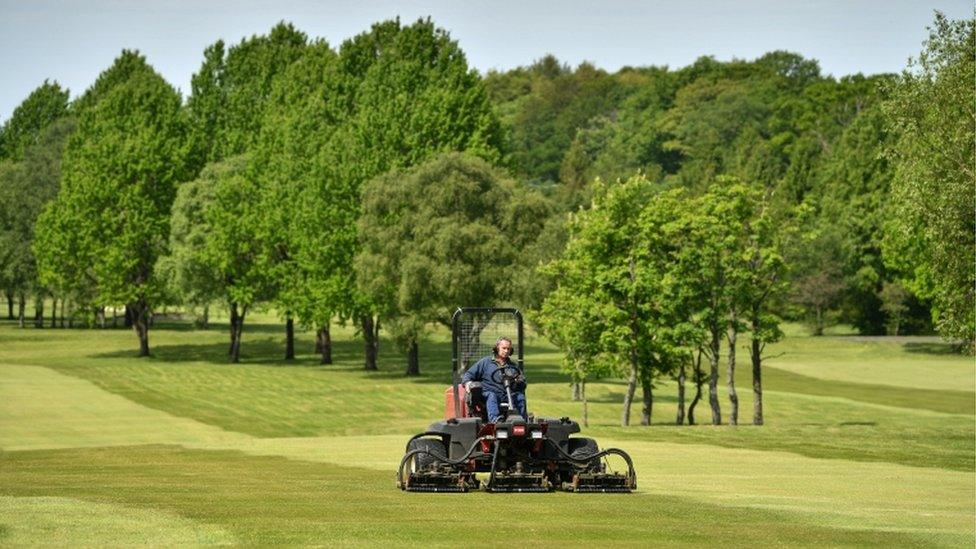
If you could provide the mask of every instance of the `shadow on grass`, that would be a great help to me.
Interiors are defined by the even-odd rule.
[[[321,355],[313,352],[313,344],[307,336],[296,338],[296,357],[293,361],[284,359],[285,346],[283,329],[277,325],[246,325],[241,346],[240,365],[282,367],[303,367],[345,372],[361,372],[371,378],[386,379],[399,379],[414,383],[447,384],[451,383],[451,342],[427,341],[421,343],[419,357],[421,376],[406,376],[406,354],[389,340],[381,340],[377,370],[367,372],[364,368],[364,343],[360,340],[332,340],[332,364],[321,364]],[[224,340],[219,342],[170,344],[153,345],[150,332],[151,360],[160,363],[207,363],[217,365],[232,365],[229,360],[229,335],[226,328],[219,332],[213,325],[206,332],[183,324],[177,329],[167,324],[166,330],[221,334]],[[527,348],[525,365],[530,382],[550,383],[569,382],[567,377],[556,364],[546,361],[532,362],[533,349]],[[136,356],[132,348],[88,355],[92,358],[130,359]]]
[[[903,348],[906,352],[915,354],[946,355],[961,355],[962,351],[960,344],[947,342],[907,342],[903,344]]]

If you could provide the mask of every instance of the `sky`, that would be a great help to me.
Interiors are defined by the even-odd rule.
[[[73,98],[84,92],[124,49],[138,49],[155,69],[186,96],[190,90],[190,78],[200,67],[205,47],[219,39],[231,44],[256,34],[264,34],[280,21],[289,21],[311,37],[325,38],[334,47],[369,28],[372,23],[399,16],[405,24],[427,16],[459,42],[471,66],[483,73],[527,65],[549,53],[573,67],[586,60],[611,72],[625,66],[659,65],[680,68],[707,54],[719,60],[753,59],[773,50],[788,50],[819,61],[823,73],[839,77],[856,73],[871,74],[902,71],[909,57],[919,53],[936,9],[953,19],[973,18],[973,0],[612,0],[594,1],[572,0],[377,0],[178,0],[156,1],[122,0],[0,0],[0,122],[8,119],[18,104],[47,79],[70,89]]]

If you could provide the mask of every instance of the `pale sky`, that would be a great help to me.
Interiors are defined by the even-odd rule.
[[[666,65],[674,69],[686,66],[702,55],[711,55],[719,60],[752,59],[772,50],[788,50],[819,61],[823,73],[837,76],[901,71],[909,56],[917,55],[936,8],[954,19],[973,18],[973,0],[683,0],[606,0],[602,1],[464,0],[369,1],[359,0],[177,0],[157,1],[111,0],[0,0],[0,122],[8,119],[17,105],[46,79],[57,81],[77,98],[124,49],[138,49],[157,70],[186,96],[190,90],[190,76],[201,67],[203,48],[221,38],[231,44],[254,34],[264,34],[280,20],[289,21],[311,37],[321,37],[337,48],[342,41],[368,29],[372,23],[399,16],[405,24],[427,15],[461,44],[471,66],[482,72],[526,65],[549,53],[573,67],[586,60],[611,72],[623,66]]]

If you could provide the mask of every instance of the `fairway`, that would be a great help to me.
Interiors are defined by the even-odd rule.
[[[226,364],[226,325],[199,332],[179,324],[156,326],[152,333],[153,358],[135,359],[135,336],[127,330],[23,330],[4,320],[0,330],[0,545],[145,545],[274,544],[366,546],[456,546],[484,541],[554,546],[653,545],[929,546],[970,547],[975,543],[974,359],[949,353],[946,345],[924,338],[809,337],[795,329],[769,353],[778,356],[764,369],[766,426],[673,426],[677,388],[665,379],[655,388],[654,427],[618,426],[625,385],[618,379],[589,385],[590,427],[583,430],[603,445],[623,448],[634,457],[640,489],[632,495],[575,495],[407,494],[395,489],[394,472],[407,438],[441,416],[451,368],[447,335],[436,331],[421,348],[421,377],[403,377],[404,358],[384,339],[377,372],[362,372],[361,344],[348,327],[333,330],[335,364],[321,366],[312,352],[312,333],[299,333],[297,361],[283,361],[283,330],[272,315],[258,316],[245,329],[241,365]],[[581,416],[581,403],[572,401],[567,378],[558,371],[559,353],[546,340],[529,335],[526,352],[529,410],[545,416]],[[739,368],[740,422],[751,421],[750,374]],[[700,424],[710,422],[705,401],[695,411]],[[729,413],[722,380],[723,415]]]

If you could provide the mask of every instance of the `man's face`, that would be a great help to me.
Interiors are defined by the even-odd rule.
[[[507,359],[510,355],[512,350],[512,344],[505,340],[503,340],[497,344],[497,354],[499,358],[503,360]]]

